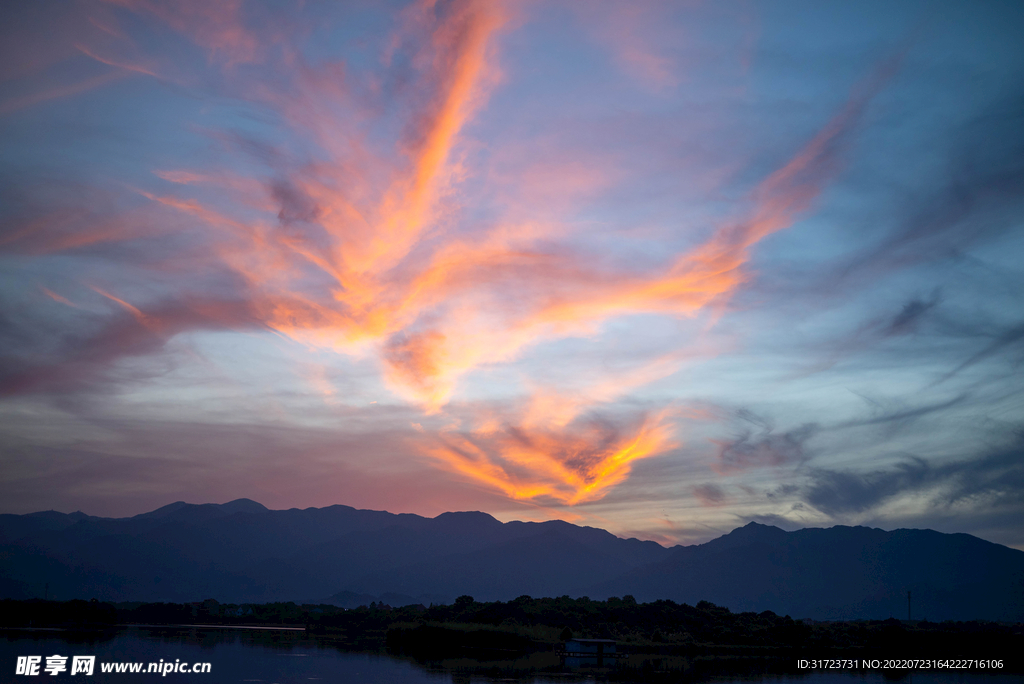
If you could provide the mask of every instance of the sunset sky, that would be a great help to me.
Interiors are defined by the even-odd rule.
[[[51,509],[126,517],[178,500],[201,504],[250,497],[271,508],[343,505],[433,516],[448,510],[483,510],[502,520],[565,520],[668,544],[702,542],[753,520],[791,529],[839,524],[935,528],[1024,548],[1024,8],[1021,2],[579,2],[440,0],[414,3],[112,0],[6,3],[0,45],[0,513]]]

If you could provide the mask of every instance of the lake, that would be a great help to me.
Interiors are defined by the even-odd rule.
[[[33,630],[7,630],[0,644],[2,651],[0,682],[59,681],[105,682],[237,682],[290,684],[318,682],[349,684],[393,683],[398,684],[467,684],[513,680],[525,684],[564,684],[607,679],[609,670],[551,671],[560,663],[554,653],[536,653],[513,660],[480,660],[468,658],[421,662],[384,654],[347,651],[328,639],[312,637],[297,631],[208,628],[155,628],[133,627],[103,634]],[[755,659],[694,659],[672,658],[646,659],[633,655],[625,665],[630,669],[625,681],[688,682],[750,682],[818,684],[873,684],[894,681],[879,672],[817,672],[779,674],[779,663],[772,668]],[[965,684],[1007,684],[1024,682],[1024,677],[995,673],[918,671],[900,676],[898,681],[916,684],[960,683]],[[143,670],[152,662],[169,672],[101,672],[101,668],[118,663],[141,663]],[[94,675],[72,674],[73,656],[95,656]],[[173,670],[199,663],[209,663],[209,672],[182,672]],[[23,672],[33,667],[25,658],[38,656],[35,666],[38,675],[18,674],[20,656]],[[53,661],[55,676],[45,671],[49,657],[57,655],[67,659]],[[622,670],[614,680],[622,681]]]

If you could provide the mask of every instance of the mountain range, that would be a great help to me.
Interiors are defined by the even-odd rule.
[[[631,595],[643,603],[663,599],[694,604],[703,599],[738,611],[765,611],[813,619],[879,619],[907,616],[907,590],[911,591],[914,619],[1019,621],[1024,619],[1024,552],[966,535],[907,529],[888,531],[863,527],[808,528],[792,532],[754,522],[704,544],[666,548],[654,542],[619,538],[606,531],[559,521],[503,523],[481,512],[445,513],[433,518],[337,506],[271,511],[255,501],[240,499],[223,505],[175,503],[134,517],[115,519],[50,511],[23,515],[0,515],[0,598],[96,598],[109,601],[193,601],[212,597],[226,604],[283,601],[331,603],[349,608],[377,601],[391,605],[447,603],[466,593],[481,601],[509,600],[522,595],[602,598]]]

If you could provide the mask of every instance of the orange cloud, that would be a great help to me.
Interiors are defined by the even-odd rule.
[[[602,498],[608,490],[628,477],[633,461],[653,456],[675,447],[670,412],[666,410],[654,415],[644,416],[634,425],[622,431],[606,423],[591,422],[573,427],[560,427],[555,430],[537,429],[529,430],[507,424],[495,430],[468,433],[444,432],[439,436],[439,445],[426,448],[427,453],[452,471],[501,491],[512,499],[537,499],[573,505]]]
[[[486,240],[476,245],[458,243],[436,252],[434,262],[416,277],[403,310],[437,306],[442,310],[427,335],[402,333],[400,365],[393,366],[392,382],[404,386],[408,395],[435,409],[450,397],[460,376],[481,365],[512,360],[525,347],[550,338],[594,335],[602,322],[619,315],[644,313],[691,316],[725,300],[751,277],[745,267],[751,247],[766,236],[790,226],[813,202],[834,172],[838,141],[856,122],[864,105],[862,96],[854,100],[787,164],[772,174],[753,191],[747,217],[718,229],[706,242],[677,257],[667,269],[651,273],[618,272],[587,264],[576,254],[539,252]],[[515,292],[515,305],[505,304],[506,292]]]
[[[182,170],[157,172],[176,187],[168,194],[140,193],[210,229],[209,252],[245,284],[246,310],[269,328],[318,350],[376,355],[388,387],[429,414],[444,411],[467,373],[517,359],[527,348],[555,338],[596,336],[609,318],[643,313],[689,318],[722,306],[752,276],[747,267],[751,248],[762,239],[789,226],[812,205],[836,169],[842,138],[856,125],[876,85],[863,90],[797,154],[755,188],[735,216],[694,248],[642,270],[611,265],[545,239],[569,229],[526,222],[493,224],[470,233],[456,231],[466,128],[500,78],[494,40],[510,20],[501,2],[465,0],[441,6],[425,0],[408,9],[391,50],[404,50],[416,74],[403,101],[404,127],[390,150],[365,131],[364,107],[344,68],[332,63],[314,69],[295,56],[276,65],[287,73],[290,92],[272,92],[263,84],[251,85],[250,97],[278,110],[283,120],[316,145],[316,155],[305,163],[281,163],[272,181]],[[605,374],[586,391],[570,392],[534,381],[532,398],[507,412],[468,416],[464,428],[443,430],[424,453],[446,468],[513,498],[575,504],[596,500],[627,478],[634,462],[675,448],[676,409],[650,413],[632,419],[602,422],[580,417],[631,390],[673,373],[694,348],[653,361],[626,378]],[[208,11],[191,2],[176,6],[123,0],[121,4],[141,7],[194,38],[229,65],[255,58],[258,50],[241,26],[239,3],[226,3]],[[222,196],[211,202],[181,195],[207,185],[231,189],[241,206]],[[148,328],[159,327],[160,319],[102,291]],[[579,193],[580,179],[567,179],[565,190]],[[563,188],[558,178],[548,177],[551,195]],[[595,173],[581,185],[597,187],[602,176]]]
[[[75,308],[80,308],[80,307],[62,296],[57,294],[46,288],[42,286],[41,291],[55,301],[66,305]]]
[[[146,314],[136,307],[125,301],[97,287],[91,288],[99,294],[115,302],[120,305],[132,315],[141,326],[157,333],[162,326],[161,321]]]

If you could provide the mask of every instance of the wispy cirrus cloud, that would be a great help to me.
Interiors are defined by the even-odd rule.
[[[718,462],[714,465],[715,469],[723,474],[744,471],[752,468],[801,464],[810,457],[805,452],[804,444],[820,429],[817,425],[808,424],[796,429],[775,435],[769,428],[757,435],[746,433],[731,441],[719,441]]]
[[[1024,468],[1021,464],[1021,442],[1019,434],[1016,439],[970,458],[934,463],[920,457],[909,457],[887,469],[866,471],[816,470],[811,475],[810,482],[804,493],[808,503],[830,515],[862,513],[901,496],[922,494],[931,498],[939,509],[965,504],[1019,510],[1024,506],[1021,490]]]
[[[295,139],[314,145],[306,158],[278,147],[263,175],[249,176],[226,170],[159,169],[156,174],[170,185],[164,191],[136,190],[143,198],[201,230],[204,253],[187,270],[231,273],[225,301],[172,295],[167,304],[146,304],[109,288],[95,290],[127,312],[62,359],[63,366],[44,364],[36,372],[15,374],[11,392],[49,387],[61,377],[73,383],[117,357],[152,353],[181,331],[264,327],[310,347],[345,354],[374,354],[389,389],[432,415],[444,410],[466,377],[482,369],[516,361],[527,350],[546,342],[596,335],[608,321],[625,316],[691,317],[718,312],[753,275],[747,265],[756,243],[789,226],[812,205],[841,165],[842,152],[872,98],[895,67],[887,62],[805,146],[751,191],[736,215],[713,229],[707,239],[659,263],[632,270],[561,246],[531,224],[495,221],[481,229],[466,230],[457,190],[468,166],[466,129],[500,78],[496,42],[510,17],[503,4],[469,2],[417,3],[404,10],[385,54],[385,66],[415,76],[394,93],[400,103],[383,129],[373,130],[372,89],[338,64],[309,65],[297,51],[278,64],[281,88],[239,79],[235,89],[282,119]],[[458,429],[445,429],[423,454],[461,476],[519,499],[546,499],[572,504],[599,498],[629,475],[633,462],[668,451],[676,445],[671,408],[600,417],[608,402],[636,387],[678,371],[685,351],[655,361],[629,380],[607,381],[587,400],[578,392],[555,411],[542,408],[564,392],[533,380],[535,398],[508,413],[469,412],[457,416]],[[260,46],[285,40],[275,27],[272,39],[260,40],[237,3],[215,8],[135,2],[118,4],[141,18],[154,18],[203,47],[232,77],[246,63],[260,59]],[[47,251],[135,238],[116,228],[75,234],[74,245],[51,238]],[[35,238],[28,227],[12,234],[12,246]],[[176,269],[170,258],[157,268]]]
[[[58,59],[26,58],[25,72],[47,76],[3,91],[21,96],[108,73],[112,81],[23,102],[9,117],[24,145],[10,138],[0,209],[3,410],[49,402],[79,417],[97,399],[135,415],[164,415],[131,434],[159,433],[185,413],[245,432],[279,421],[332,429],[307,453],[297,433],[282,441],[282,462],[316,457],[323,467],[301,470],[308,483],[330,469],[330,440],[338,439],[338,470],[368,472],[383,455],[363,439],[345,440],[391,401],[400,405],[377,433],[391,455],[476,500],[595,521],[684,520],[648,532],[691,541],[749,513],[808,521],[859,519],[918,495],[917,466],[902,455],[954,452],[953,424],[1015,414],[1009,376],[1021,338],[1011,269],[982,251],[997,240],[1007,253],[1019,196],[1013,97],[983,116],[973,95],[951,116],[931,105],[959,76],[927,40],[871,67],[882,46],[904,44],[910,11],[882,30],[870,10],[818,8],[800,21],[843,28],[844,41],[812,40],[779,9],[655,4],[596,12],[545,5],[457,0],[425,0],[393,6],[118,0],[77,7],[84,17],[63,29]],[[857,508],[877,473],[892,473],[903,489]],[[828,513],[810,505],[814,485],[836,488],[837,507]],[[196,427],[205,449],[225,433]],[[89,92],[82,114],[61,108]],[[244,457],[231,450],[224,471]]]

